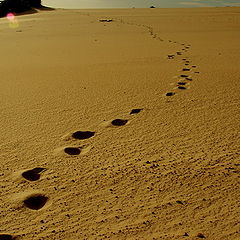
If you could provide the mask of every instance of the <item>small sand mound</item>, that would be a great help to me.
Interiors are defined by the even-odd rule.
[[[23,201],[25,206],[30,209],[34,210],[38,210],[44,207],[44,206],[48,200],[48,197],[45,196],[41,194],[35,194],[37,195],[33,195],[27,198]]]
[[[77,131],[73,133],[72,136],[72,137],[76,139],[81,140],[87,139],[93,137],[95,134],[95,132],[87,131]]]

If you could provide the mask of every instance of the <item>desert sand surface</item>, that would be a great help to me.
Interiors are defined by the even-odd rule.
[[[240,239],[239,142],[240,44],[240,8],[167,9],[58,10],[16,17],[14,25],[6,19],[0,19],[0,51],[1,55],[0,74],[0,162],[0,239],[45,240],[90,240],[97,239],[136,240],[195,240],[199,239],[220,240],[236,240]]]

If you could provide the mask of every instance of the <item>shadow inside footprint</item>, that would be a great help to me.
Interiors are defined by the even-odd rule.
[[[68,147],[64,149],[64,152],[68,154],[69,155],[78,155],[82,152],[81,151],[79,148],[73,147]]]
[[[45,168],[33,168],[35,169],[28,170],[22,173],[22,176],[26,179],[30,181],[36,181],[40,179],[40,174],[38,174],[45,170]]]
[[[180,77],[184,78],[188,77],[188,75],[181,74]]]
[[[73,133],[72,136],[72,137],[76,139],[81,140],[87,139],[93,137],[95,134],[95,132],[87,131],[77,131]]]
[[[44,206],[48,200],[48,197],[45,196],[41,194],[38,194],[31,196],[27,198],[23,201],[25,206],[30,209],[34,210],[38,210],[44,207]]]
[[[131,114],[137,114],[143,110],[141,109],[132,109],[130,113]]]
[[[168,55],[168,59],[173,59],[174,57],[174,55]]]
[[[178,89],[184,90],[188,89],[186,87],[182,86],[178,86]]]
[[[0,240],[16,240],[17,238],[11,235],[7,234],[0,234]]]
[[[184,82],[179,82],[176,84],[181,85],[186,85],[186,83]]]
[[[113,120],[111,123],[113,126],[123,126],[127,124],[128,120],[118,119]]]
[[[182,71],[190,71],[190,69],[188,68],[183,68]]]
[[[114,20],[110,19],[100,19],[99,22],[112,22]]]
[[[176,94],[173,92],[169,92],[165,94],[167,95],[165,96],[172,96]]]

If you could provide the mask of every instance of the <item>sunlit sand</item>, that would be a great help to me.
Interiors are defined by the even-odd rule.
[[[21,16],[8,15],[8,18],[0,19],[0,50],[1,56],[0,75],[0,129],[0,179],[1,183],[0,206],[0,239],[42,240],[65,239],[69,240],[92,239],[170,240],[180,239],[238,240],[239,236],[239,167],[239,124],[240,8],[160,9],[56,10]]]

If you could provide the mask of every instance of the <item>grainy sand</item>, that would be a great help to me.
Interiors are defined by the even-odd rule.
[[[191,240],[205,238],[211,240],[240,240],[239,144],[240,44],[240,8],[200,8],[196,9],[139,9],[95,10],[59,10],[17,17],[19,28],[9,28],[7,19],[0,19],[0,51],[1,55],[0,74],[0,162],[0,179],[1,183],[0,202],[0,239],[45,240],[107,239],[152,240]],[[101,21],[107,19],[113,19],[109,22]]]

